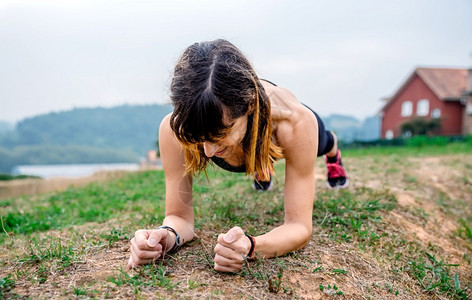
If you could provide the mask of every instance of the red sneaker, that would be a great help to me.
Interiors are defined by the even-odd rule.
[[[260,191],[270,191],[273,187],[272,175],[270,178],[270,181],[261,181],[254,179],[252,186],[255,190]]]
[[[273,185],[272,172],[271,172],[269,181],[264,181],[260,180],[260,178],[257,173],[255,173],[255,177],[252,186],[255,190],[260,191],[270,191],[273,187]]]
[[[344,168],[342,163],[340,150],[338,148],[338,151],[336,157],[336,162],[332,163],[328,161],[328,158],[325,154],[325,158],[327,166],[328,171],[327,172],[327,178],[328,176],[327,184],[328,188],[345,188],[348,186],[349,182]]]

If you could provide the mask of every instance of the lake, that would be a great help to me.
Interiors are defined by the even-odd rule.
[[[13,168],[12,175],[32,175],[39,176],[43,178],[62,177],[80,177],[92,175],[97,172],[106,171],[124,170],[125,171],[136,171],[141,167],[136,163],[104,163],[102,164],[71,164],[49,165],[19,165]]]

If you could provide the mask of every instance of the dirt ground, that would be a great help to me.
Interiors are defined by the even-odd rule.
[[[382,254],[381,247],[395,247],[391,241],[380,242],[375,250],[361,252],[355,243],[340,243],[329,238],[324,230],[315,224],[312,239],[308,246],[278,261],[248,263],[243,276],[223,274],[214,271],[209,261],[214,246],[215,232],[210,229],[199,232],[197,238],[163,263],[167,277],[178,286],[170,288],[165,286],[141,287],[138,292],[132,284],[118,285],[109,281],[110,277],[118,278],[137,275],[140,271],[129,271],[125,267],[129,253],[128,241],[122,240],[108,247],[91,247],[84,260],[61,271],[51,270],[47,281],[41,284],[17,280],[14,292],[16,298],[65,298],[156,299],[163,298],[252,299],[450,299],[444,294],[427,292],[406,272],[398,272],[394,263]],[[464,211],[470,211],[472,206],[472,153],[419,158],[360,157],[343,159],[350,179],[349,189],[358,189],[364,187],[394,194],[399,206],[383,215],[385,232],[395,236],[401,236],[409,242],[434,250],[446,263],[460,265],[450,272],[460,274],[462,288],[472,283],[472,240],[458,236],[459,223],[458,216],[464,217]],[[90,236],[104,232],[119,224],[113,220],[100,224],[89,224],[55,232],[48,232],[43,234],[66,238],[72,234],[83,235],[84,242]],[[317,163],[316,186],[318,192],[326,190],[324,163],[320,159]],[[18,266],[10,264],[1,267],[0,272],[2,277],[18,270]],[[87,295],[72,292],[78,287],[87,290]],[[345,269],[347,274],[327,271]],[[3,253],[1,259],[7,259],[12,253]],[[467,292],[470,297],[471,286]],[[279,267],[282,263],[286,268]]]

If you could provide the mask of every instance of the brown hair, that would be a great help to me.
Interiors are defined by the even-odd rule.
[[[171,85],[171,100],[174,107],[170,122],[171,127],[183,147],[187,171],[192,173],[201,171],[205,169],[209,159],[203,152],[203,142],[211,141],[224,136],[232,127],[223,122],[225,113],[232,120],[239,118],[249,112],[247,131],[242,141],[245,158],[246,173],[253,175],[256,171],[260,180],[268,180],[273,169],[273,162],[278,158],[282,158],[282,150],[271,141],[272,130],[270,101],[255,72],[248,60],[234,45],[225,40],[217,40],[208,42],[196,43],[187,48],[176,65]]]

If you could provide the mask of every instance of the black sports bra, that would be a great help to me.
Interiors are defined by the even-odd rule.
[[[223,158],[216,157],[214,156],[210,158],[215,164],[223,169],[231,172],[235,172],[242,173],[246,172],[246,170],[245,165],[237,166],[229,165],[231,164],[227,163]]]

